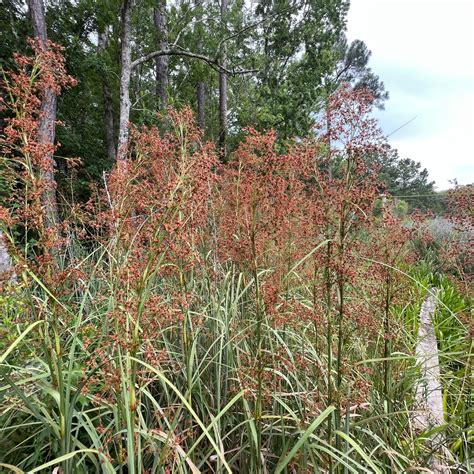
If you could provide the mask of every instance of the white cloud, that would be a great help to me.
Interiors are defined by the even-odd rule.
[[[381,77],[390,93],[390,99],[386,105],[386,110],[377,114],[383,128],[387,135],[416,116],[414,120],[393,135],[390,142],[399,149],[400,154],[421,162],[441,189],[449,188],[449,180],[455,178],[461,183],[474,182],[474,154],[472,143],[474,136],[474,1],[467,0],[352,0],[348,20],[348,36],[350,40],[362,39],[372,51],[370,66]]]

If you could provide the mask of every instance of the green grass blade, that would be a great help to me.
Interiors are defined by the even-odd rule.
[[[310,425],[305,431],[294,446],[281,462],[279,462],[275,470],[275,474],[279,474],[283,471],[306,441],[319,425],[328,418],[335,409],[335,406],[330,406],[323,411]]]
[[[15,348],[25,337],[30,331],[40,324],[44,322],[44,320],[40,320],[33,323],[28,326],[20,335],[8,348],[0,357],[0,364],[1,364],[5,361],[8,356]]]

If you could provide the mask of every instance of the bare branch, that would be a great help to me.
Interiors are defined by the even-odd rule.
[[[252,70],[230,69],[223,66],[217,60],[201,54],[196,53],[177,47],[175,48],[168,48],[161,50],[152,52],[134,60],[131,64],[132,69],[143,63],[160,56],[178,56],[201,60],[217,71],[225,73],[229,75],[247,74],[257,72],[257,70]]]
[[[219,52],[223,44],[239,36],[247,31],[255,28],[279,15],[294,10],[292,7],[274,13],[237,31],[222,39],[216,49],[217,52],[214,58],[186,50],[177,45],[181,35],[188,25],[185,25],[179,32],[171,47],[157,51],[152,52],[134,60],[131,64],[132,69],[143,63],[160,56],[178,56],[201,60],[217,71],[231,76],[258,72],[258,69],[246,70],[232,68],[230,69],[219,63],[218,58]]]

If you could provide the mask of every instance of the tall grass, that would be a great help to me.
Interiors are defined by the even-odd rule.
[[[472,435],[472,344],[469,338],[468,303],[447,279],[414,272],[409,227],[394,217],[386,201],[379,216],[373,211],[380,192],[375,170],[366,163],[366,154],[383,149],[383,140],[369,115],[373,100],[368,92],[343,89],[333,97],[330,135],[289,147],[286,153],[277,153],[275,133],[261,134],[251,130],[228,164],[220,167],[213,146],[202,142],[202,135],[193,125],[190,111],[170,112],[169,131],[161,135],[156,128],[133,129],[128,158],[117,165],[86,208],[72,207],[73,216],[54,229],[46,228],[43,217],[41,171],[35,163],[26,175],[20,170],[33,148],[41,159],[41,147],[35,147],[38,94],[24,67],[21,83],[31,106],[27,121],[11,121],[4,159],[11,172],[12,207],[0,209],[2,229],[16,264],[17,281],[1,282],[2,338],[0,345],[0,468],[7,472],[126,473],[236,472],[241,473],[357,473],[426,472],[432,456],[427,433],[415,432],[410,419],[419,371],[414,358],[419,308],[428,288],[435,283],[441,289],[436,320],[447,418],[443,431],[450,466],[457,472],[470,472]]]
[[[382,338],[370,345],[361,337],[353,337],[347,351],[347,366],[340,376],[354,383],[371,385],[361,403],[346,407],[336,431],[335,407],[328,404],[326,384],[338,374],[328,374],[324,339],[317,338],[312,324],[275,328],[260,319],[255,306],[254,282],[241,272],[231,268],[219,268],[222,277],[217,280],[205,270],[194,272],[187,285],[199,296],[199,304],[189,311],[186,352],[183,348],[183,328],[172,325],[156,335],[155,345],[166,354],[154,365],[145,361],[140,347],[132,354],[117,353],[114,360],[122,375],[116,402],[100,398],[104,391],[99,377],[84,393],[82,389],[102,368],[86,368],[110,335],[106,309],[115,302],[99,299],[105,282],[96,280],[93,272],[73,304],[76,311],[66,323],[59,318],[59,350],[47,336],[51,319],[57,318],[58,305],[41,284],[4,296],[3,305],[22,311],[28,299],[35,311],[42,309],[35,322],[5,325],[10,343],[2,355],[1,428],[2,463],[33,473],[58,465],[66,472],[122,472],[127,465],[128,472],[256,472],[265,469],[271,472],[325,472],[331,463],[333,472],[404,472],[426,468],[429,457],[423,439],[430,434],[412,432],[409,415],[417,373],[414,358],[416,316],[422,296],[416,284],[412,287],[408,305],[397,309],[400,332],[397,338],[398,351],[390,356],[393,377],[387,405],[380,346]],[[446,434],[456,472],[469,472],[470,445],[472,441],[471,368],[472,345],[460,315],[466,304],[447,281],[443,279],[437,323],[447,415],[447,425],[441,428]],[[254,353],[258,323],[264,340],[260,365],[263,374],[248,369]],[[303,304],[310,304],[311,285],[304,282],[291,289]],[[108,264],[97,252],[83,261],[96,272]],[[148,381],[132,386],[130,378],[133,363],[138,371],[146,371]],[[93,325],[104,337],[87,346],[83,339]],[[339,449],[328,434],[329,425],[341,440]],[[262,400],[258,419],[254,407],[260,389]],[[158,285],[154,291],[167,291]]]

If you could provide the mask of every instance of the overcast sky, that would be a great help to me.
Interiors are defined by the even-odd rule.
[[[410,120],[416,118],[390,137],[391,144],[398,149],[401,157],[408,157],[421,162],[427,169],[440,190],[450,187],[449,180],[456,178],[461,184],[474,183],[474,0],[351,0],[348,21],[348,39],[362,39],[372,52],[370,64],[374,72],[380,76],[390,94],[385,110],[377,113],[384,132],[389,134]]]

